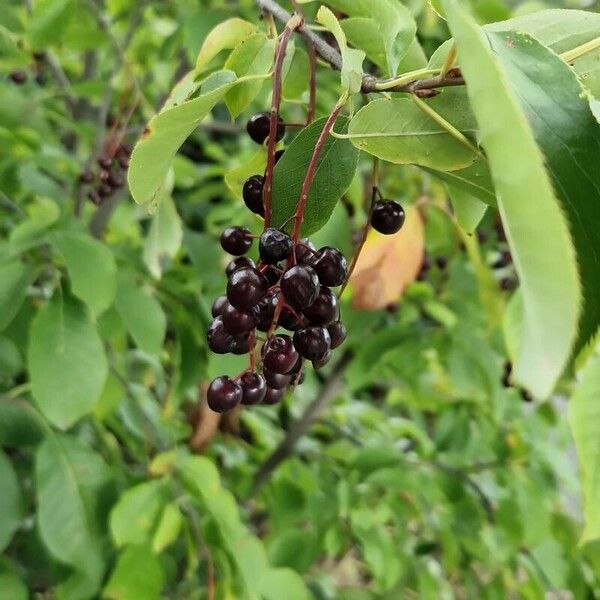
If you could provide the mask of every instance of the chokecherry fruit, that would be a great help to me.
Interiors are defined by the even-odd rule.
[[[252,212],[259,215],[264,216],[263,193],[264,178],[260,175],[255,175],[246,180],[243,186],[243,199],[248,209]]]
[[[251,372],[245,372],[240,379],[240,383],[242,390],[242,396],[241,403],[245,405],[252,405],[260,403],[265,396],[267,389],[267,385],[263,376],[259,374]]]
[[[379,232],[386,235],[394,234],[401,229],[405,219],[405,212],[400,204],[392,200],[377,201],[373,209],[371,219],[371,224],[374,229]]]
[[[289,335],[282,335],[276,335],[268,339],[263,348],[263,365],[269,370],[275,373],[286,374],[292,370],[296,363],[299,356]]]
[[[306,318],[314,325],[327,325],[338,319],[339,315],[339,302],[337,296],[327,287],[321,286],[319,294],[313,304],[303,311]]]
[[[319,250],[311,261],[311,264],[317,273],[320,281],[324,285],[331,287],[339,286],[345,281],[347,274],[347,261],[340,251],[335,248],[329,247],[324,247]]]
[[[225,271],[226,275],[230,277],[232,273],[241,268],[246,267],[255,267],[254,261],[250,258],[246,256],[240,256],[231,260],[228,264]]]
[[[265,295],[268,289],[268,282],[264,275],[255,268],[249,267],[243,267],[233,272],[229,279],[227,287],[227,296],[229,303],[240,310],[245,311],[249,310],[259,302]]]
[[[341,345],[345,340],[347,336],[347,330],[345,325],[340,321],[336,321],[326,326],[330,336],[331,346],[331,350],[335,349]]]
[[[209,386],[207,393],[207,399],[208,405],[213,411],[221,413],[230,410],[236,406],[241,402],[243,394],[241,385],[226,376],[220,376],[213,380]]]
[[[234,337],[231,345],[231,352],[235,355],[240,355],[247,354],[250,350],[250,342],[248,334]]]
[[[331,342],[328,330],[319,326],[311,326],[294,332],[293,340],[294,346],[301,356],[309,360],[317,360],[329,350]]]
[[[332,355],[331,350],[326,351],[323,355],[312,361],[313,369],[317,370],[321,368],[327,364],[330,360]]]
[[[280,285],[284,297],[288,305],[295,309],[300,310],[307,308],[314,303],[319,293],[320,287],[319,282],[319,278],[316,272],[311,266],[300,264],[292,267],[283,274]]]
[[[222,316],[224,326],[227,333],[235,336],[244,334],[250,332],[256,325],[256,318],[251,314],[245,313],[227,303],[223,311]]]
[[[290,331],[295,331],[303,326],[305,320],[303,316],[293,312],[290,308],[284,307],[281,311],[279,316],[278,325]]]
[[[9,76],[13,83],[20,85],[24,84],[27,80],[27,73],[23,70],[18,69],[20,70],[15,70],[11,72]]]
[[[316,254],[316,249],[312,243],[307,239],[305,239],[298,243],[295,248],[295,254],[297,263],[311,264]]]
[[[211,324],[207,332],[207,339],[208,345],[211,351],[217,354],[225,354],[231,351],[233,340],[232,336],[225,330],[222,317],[218,316]]]
[[[271,117],[269,112],[261,112],[252,116],[247,123],[246,128],[248,134],[252,140],[259,144],[263,144],[269,135],[270,129],[270,119]],[[276,131],[276,140],[279,141],[285,136],[285,125],[279,116]]]
[[[281,389],[286,387],[290,383],[291,377],[290,375],[275,373],[267,369],[263,368],[263,375],[267,384],[269,388],[276,389]]]
[[[292,250],[292,240],[287,234],[275,228],[267,228],[261,235],[259,241],[259,254],[262,261],[268,264],[274,264],[279,262],[288,258]]]
[[[245,254],[250,248],[252,244],[252,237],[251,233],[247,228],[241,227],[227,227],[222,234],[220,240],[223,250],[232,255],[237,256]]]
[[[259,331],[266,332],[270,329],[274,316],[276,305],[277,307],[278,299],[276,292],[270,292],[253,308],[256,314],[257,324],[256,326]]]
[[[221,295],[215,299],[212,305],[211,312],[213,317],[215,318],[222,315],[225,308],[229,304],[225,295]]]
[[[281,401],[285,394],[285,389],[283,388],[279,389],[268,387],[267,388],[265,395],[263,399],[263,404],[272,405],[276,404]]]

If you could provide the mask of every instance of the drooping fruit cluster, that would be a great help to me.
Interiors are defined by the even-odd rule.
[[[224,412],[240,404],[273,404],[281,400],[288,386],[294,386],[302,382],[305,361],[310,361],[317,370],[331,359],[331,351],[343,343],[346,336],[345,326],[340,322],[338,297],[331,288],[343,284],[347,274],[347,261],[336,248],[326,247],[316,250],[308,240],[295,241],[286,233],[274,228],[267,228],[259,238],[259,260],[257,264],[245,255],[254,241],[249,231],[242,227],[229,227],[221,235],[221,246],[234,257],[225,269],[228,279],[226,295],[217,298],[212,307],[213,320],[207,335],[209,348],[216,353],[250,354],[250,368],[235,378],[219,377],[210,384],[207,396],[209,405],[214,411]]]
[[[88,168],[80,173],[79,180],[82,185],[89,186],[87,196],[95,205],[99,205],[116,191],[124,186],[125,182],[125,173],[129,165],[130,148],[123,144],[120,144],[114,153],[106,152],[97,159],[97,169]]]

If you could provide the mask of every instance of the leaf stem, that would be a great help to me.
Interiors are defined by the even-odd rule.
[[[579,46],[560,54],[561,59],[566,62],[570,62],[577,59],[590,52],[600,47],[600,37],[597,37]]]
[[[294,218],[294,225],[292,233],[292,239],[294,243],[298,241],[300,234],[309,192],[315,176],[319,160],[326,141],[342,108],[348,99],[348,93],[344,92],[327,119],[316,143],[303,183],[300,198],[296,210]]]
[[[461,132],[439,114],[427,103],[413,94],[412,98],[415,104],[425,113],[441,127],[445,130],[458,141],[470,150],[477,156],[485,160],[485,155]]]
[[[264,225],[265,229],[270,227],[272,214],[271,206],[272,202],[272,186],[273,172],[275,164],[275,150],[277,142],[276,136],[282,89],[282,69],[288,43],[293,31],[302,24],[302,20],[299,16],[295,15],[289,19],[277,45],[274,70],[273,75],[273,85],[270,116],[270,124],[267,151],[267,165],[265,175],[263,191],[263,202],[265,217]]]

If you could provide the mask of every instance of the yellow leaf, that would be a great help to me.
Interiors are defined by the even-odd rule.
[[[422,266],[424,255],[424,222],[417,208],[407,210],[405,223],[399,232],[388,237],[371,230],[363,248],[350,281],[353,291],[353,308],[368,310],[381,309],[398,300],[410,283],[416,279]]]

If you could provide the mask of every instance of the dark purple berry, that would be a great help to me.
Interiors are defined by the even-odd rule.
[[[233,259],[229,262],[226,268],[225,272],[228,277],[230,277],[232,273],[241,268],[246,267],[254,268],[256,263],[250,258],[245,256],[241,256]]]
[[[328,287],[321,286],[319,294],[313,304],[303,311],[304,314],[311,324],[316,325],[327,325],[337,320],[339,316],[339,302],[337,297]]]
[[[295,254],[297,263],[311,264],[316,254],[316,250],[313,244],[307,239],[298,242],[295,248]]]
[[[269,264],[275,264],[288,258],[292,249],[292,240],[286,233],[274,228],[268,228],[261,234],[259,242],[259,253],[262,261]]]
[[[222,315],[225,308],[229,304],[225,295],[222,295],[215,299],[212,305],[211,312],[213,317],[215,318]]]
[[[272,372],[267,369],[263,369],[263,375],[269,388],[280,389],[285,388],[289,384],[291,379],[290,375],[281,374]]]
[[[329,350],[321,356],[314,360],[312,362],[313,367],[318,370],[319,369],[325,366],[330,360],[332,355],[331,350]]]
[[[230,334],[235,336],[245,334],[251,331],[256,325],[256,320],[254,316],[243,312],[239,310],[227,303],[222,314],[223,323],[226,331]]]
[[[243,188],[243,198],[247,208],[252,212],[264,216],[263,195],[264,178],[260,175],[254,175],[245,181]]]
[[[279,315],[278,324],[289,331],[295,331],[303,327],[305,320],[302,315],[295,314],[293,311],[286,307],[284,307]]]
[[[337,249],[330,247],[324,247],[319,250],[310,263],[317,273],[320,281],[324,286],[335,287],[342,284],[345,280],[347,275],[347,262],[344,256]]]
[[[278,162],[285,152],[285,149],[281,149],[277,151],[276,151],[274,156],[274,160],[275,164]]]
[[[45,74],[43,73],[37,73],[35,77],[35,81],[38,86],[43,87],[45,86],[47,82],[47,78]]]
[[[109,171],[105,169],[101,169],[98,174],[98,176],[99,180],[103,182],[107,182],[110,176],[110,172]]]
[[[111,167],[112,161],[111,157],[102,156],[97,159],[98,164],[101,168],[107,170]]]
[[[236,382],[231,379],[227,376],[220,376],[213,380],[209,386],[207,393],[207,398],[208,406],[215,412],[223,413],[232,409],[240,403],[242,399],[242,387]]]
[[[329,351],[331,342],[329,332],[325,328],[317,326],[311,326],[294,332],[293,341],[294,345],[299,354],[308,360],[316,360]]]
[[[514,278],[510,277],[503,277],[500,282],[500,286],[502,290],[509,291],[513,290],[516,286],[516,282]]]
[[[268,281],[270,286],[273,286],[279,283],[283,269],[278,265],[267,265],[267,267],[262,271]]]
[[[295,309],[300,310],[304,309],[313,304],[317,297],[320,289],[319,278],[315,270],[310,266],[302,264],[291,267],[285,272],[281,279],[281,290],[288,305]]]
[[[121,156],[118,160],[119,165],[123,170],[127,170],[129,166],[129,157],[125,156]]]
[[[442,271],[446,270],[446,269],[448,265],[448,260],[445,256],[441,256],[436,258],[435,262],[438,269]]]
[[[340,346],[345,340],[347,336],[347,330],[344,324],[340,321],[336,321],[326,326],[329,333],[331,342],[331,349],[334,349]]]
[[[242,311],[247,311],[257,304],[265,295],[268,289],[268,281],[256,268],[244,267],[233,272],[229,279],[227,287],[227,297],[230,304]]]
[[[109,174],[108,182],[113,188],[118,189],[123,187],[125,182],[124,178],[123,177],[120,173],[114,173],[114,172]]]
[[[261,112],[252,116],[247,123],[246,129],[251,139],[259,144],[263,144],[269,135],[270,127],[270,112]],[[276,140],[279,141],[285,136],[285,125],[279,116],[276,131]]]
[[[268,405],[272,405],[276,404],[281,401],[285,394],[285,388],[279,389],[269,388],[268,386],[262,403]]]
[[[250,341],[248,335],[243,335],[236,337],[234,337],[231,346],[231,352],[235,355],[240,355],[247,354],[250,350]]]
[[[380,233],[388,235],[393,234],[400,230],[405,220],[405,214],[401,205],[395,201],[389,200],[384,201],[377,201],[372,211],[371,224],[374,229]]]
[[[27,80],[27,73],[23,70],[18,69],[20,70],[15,70],[11,72],[9,76],[13,83],[20,85],[24,84]]]
[[[263,363],[265,368],[275,373],[287,374],[293,369],[298,359],[298,353],[294,347],[292,340],[287,334],[272,336],[265,344],[263,348]]]
[[[259,331],[266,332],[270,329],[274,316],[276,305],[277,307],[278,300],[277,293],[271,292],[264,297],[254,308],[256,314],[257,324],[257,328]]]
[[[103,183],[99,185],[98,189],[98,193],[100,197],[104,198],[108,197],[112,194],[113,190],[111,186],[106,183]]]
[[[245,372],[240,379],[240,384],[242,388],[242,398],[241,403],[245,405],[252,405],[260,403],[266,395],[267,387],[264,377],[258,374],[250,372]]]
[[[220,239],[221,245],[224,251],[232,255],[237,256],[245,254],[250,248],[252,244],[252,237],[251,233],[247,228],[241,227],[228,227],[223,232]]]
[[[233,340],[232,336],[227,333],[224,327],[222,317],[219,316],[212,322],[207,332],[207,340],[209,348],[211,351],[217,354],[225,354],[231,351]]]
[[[94,177],[92,172],[88,169],[82,171],[79,176],[79,181],[84,184],[89,184],[93,182]]]

